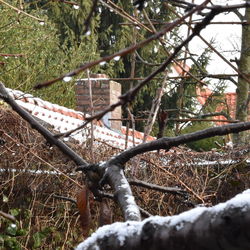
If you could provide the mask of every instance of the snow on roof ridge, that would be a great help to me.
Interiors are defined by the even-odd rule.
[[[8,88],[6,88],[10,95],[16,100],[20,100],[23,102],[31,103],[43,108],[46,109],[64,114],[68,116],[76,117],[79,119],[84,120],[85,114],[79,111],[61,106],[57,104],[54,104],[50,102],[44,100],[38,97],[34,97],[34,96],[28,93],[25,93],[19,90],[15,90]]]
[[[7,88],[8,93],[15,99],[18,104],[34,116],[47,123],[51,125],[56,130],[62,133],[78,127],[83,124],[84,118],[90,116],[78,111],[77,111],[43,100],[30,94],[25,93],[21,91]],[[94,136],[97,140],[105,142],[111,146],[116,147],[120,149],[125,149],[125,134],[123,130],[119,133],[110,129],[105,127],[101,121],[99,121],[95,124],[94,131]],[[86,126],[85,128],[72,134],[72,137],[82,143],[87,140],[88,134],[89,126]],[[138,131],[134,131],[134,137],[135,145],[142,143],[143,133]],[[127,144],[128,148],[133,146],[133,137],[131,131],[130,132]],[[147,141],[153,140],[154,137],[149,136]]]
[[[89,80],[94,81],[109,80],[111,79],[108,77],[99,77],[101,78],[97,77],[99,78],[91,77],[89,78],[83,78],[77,79],[77,83],[79,81],[84,81]]]

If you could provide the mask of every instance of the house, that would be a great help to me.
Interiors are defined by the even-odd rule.
[[[237,94],[235,92],[231,92],[229,93],[225,93],[222,98],[222,101],[223,103],[217,105],[216,110],[216,112],[219,112],[224,111],[224,112],[229,114],[232,119],[235,119],[236,111]],[[213,92],[208,88],[197,88],[196,90],[198,102],[202,105],[204,105],[209,98],[210,97],[212,97]],[[216,116],[215,119],[222,120],[227,120],[226,117],[222,116]],[[223,122],[219,121],[221,122],[216,122],[217,125],[223,125],[227,123],[228,122]],[[250,105],[249,108],[249,115],[248,119],[250,120]]]
[[[65,107],[54,104],[18,90],[7,89],[10,95],[15,99],[17,103],[35,117],[47,124],[51,125],[53,129],[59,133],[67,132],[78,127],[84,123],[85,118],[89,116],[90,111],[89,102],[90,104],[89,96],[88,79],[82,79],[77,81],[76,86],[76,90],[77,110],[70,109]],[[108,114],[101,120],[94,123],[94,137],[95,141],[103,142],[111,146],[122,150],[128,147],[142,143],[143,136],[143,132],[129,130],[128,133],[127,143],[126,140],[126,128],[122,126],[121,121],[110,121],[109,118],[114,118],[121,119],[121,108],[119,108]],[[104,109],[108,105],[116,101],[121,92],[121,88],[118,83],[111,81],[104,75],[91,75],[93,105],[94,113]],[[73,133],[71,137],[77,140],[81,143],[85,142],[90,136],[90,125],[85,127],[85,128]],[[151,136],[148,136],[147,141],[154,140],[155,138]]]
[[[216,108],[215,112],[222,112],[222,111],[229,114],[232,119],[235,119],[236,111],[237,94],[235,92],[232,92],[228,93],[224,93],[224,95],[222,98],[222,103],[218,104]],[[206,103],[209,98],[213,96],[213,92],[208,88],[203,86],[204,87],[197,87],[196,90],[197,99],[200,104],[203,105]],[[181,68],[176,65],[173,65],[173,71],[170,76],[175,76],[177,77],[181,75],[185,76],[187,75]],[[213,118],[219,120],[225,120],[225,122],[219,121],[215,122],[217,126],[218,125],[223,125],[227,124],[226,120],[228,119],[224,116],[217,116]],[[185,65],[185,70],[189,72],[190,68],[188,65]],[[250,119],[250,105],[249,107],[249,121]]]
[[[8,89],[9,94],[17,101],[17,103],[37,118],[52,126],[54,130],[60,133],[66,132],[76,128],[83,124],[86,117],[90,116],[91,112],[95,113],[100,111],[111,104],[116,102],[121,94],[121,85],[118,83],[109,79],[105,74],[91,74],[90,79],[81,79],[77,80],[75,88],[76,92],[76,110],[57,105],[17,90]],[[104,142],[111,146],[121,149],[142,143],[144,133],[130,129],[127,131],[126,127],[122,126],[121,120],[121,107],[117,107],[114,111],[107,114],[101,120],[94,123],[94,139],[97,141]],[[235,116],[236,93],[227,93],[225,95],[226,105],[219,105],[215,111],[219,112],[226,108],[230,109],[230,114],[233,119]],[[72,134],[72,137],[82,143],[86,141],[90,136],[90,124],[83,129]],[[199,89],[197,91],[197,98],[202,106],[213,92],[207,88]],[[181,73],[178,67],[174,67],[172,74],[175,75],[180,75]],[[91,109],[90,105],[90,98],[89,80],[91,83],[92,101],[93,105]],[[221,120],[227,120],[223,115],[215,118]],[[155,138],[151,136],[148,136],[147,141],[155,140]],[[223,122],[219,122],[218,125],[224,124]],[[126,134],[128,134],[127,143],[126,140]]]

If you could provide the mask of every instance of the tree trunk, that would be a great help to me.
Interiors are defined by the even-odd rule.
[[[236,119],[242,121],[247,121],[248,119],[249,96],[249,84],[245,79],[240,76],[239,76],[238,80],[238,84],[236,92],[237,94],[236,115]],[[238,63],[238,68],[241,73],[246,74],[246,75],[250,73],[250,26],[246,24],[247,25],[242,25],[242,37],[241,54],[240,59]],[[249,132],[242,132],[234,135],[234,143],[237,144],[242,144],[247,142],[247,138],[249,134]],[[246,8],[245,12],[245,16],[244,20],[248,22],[250,21],[250,8]]]

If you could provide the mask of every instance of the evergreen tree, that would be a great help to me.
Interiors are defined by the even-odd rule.
[[[165,23],[171,21],[174,17],[162,1],[148,2],[143,11],[136,10],[132,3],[124,0],[114,1],[111,9],[101,2],[98,3],[87,31],[85,21],[91,10],[93,2],[89,0],[82,0],[75,5],[60,1],[33,1],[25,2],[24,8],[26,12],[45,20],[45,23],[40,23],[24,15],[19,15],[12,10],[3,6],[0,15],[4,27],[11,20],[9,27],[0,30],[2,34],[0,40],[4,53],[23,53],[25,57],[4,59],[6,64],[1,70],[1,79],[8,87],[21,89],[26,92],[33,92],[32,88],[38,82],[43,82],[78,67],[82,64],[113,53],[149,37],[154,31],[152,24],[156,30],[160,30]],[[167,57],[172,48],[182,41],[177,28],[164,36],[161,41],[157,40],[131,54],[125,55],[119,61],[112,60],[104,65],[99,65],[90,70],[94,73],[104,73],[111,77],[145,77],[157,68]],[[169,91],[163,96],[161,109],[178,108],[186,108],[193,109],[193,100],[196,94],[195,90],[197,82],[190,79],[169,81]],[[49,88],[37,91],[35,95],[65,106],[74,107],[75,103],[74,83],[76,79],[71,79],[73,81],[56,83]],[[155,90],[161,85],[163,74],[160,74],[158,79],[152,80],[139,94],[133,104],[133,113],[138,116],[140,111],[149,110],[154,96]],[[200,68],[204,69],[207,63],[207,51],[197,59],[197,64],[190,69],[193,74],[200,74]],[[124,93],[137,82],[132,80],[129,82],[121,81]],[[143,27],[130,21],[131,17],[139,20]],[[137,129],[143,130],[144,122],[137,123]],[[77,78],[86,77],[86,73],[82,72]],[[169,117],[176,117],[178,113],[171,113]],[[182,58],[184,53],[179,53],[178,57]],[[182,98],[179,97],[182,90]]]

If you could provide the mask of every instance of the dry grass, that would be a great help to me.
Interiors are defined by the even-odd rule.
[[[14,209],[18,209],[19,213],[16,217],[19,222],[18,228],[26,230],[24,235],[15,237],[21,245],[21,249],[33,249],[36,243],[35,234],[39,233],[45,235],[38,249],[72,249],[81,239],[81,231],[76,206],[71,202],[55,199],[54,194],[69,197],[75,199],[77,191],[83,183],[81,174],[74,172],[75,165],[55,148],[47,145],[45,140],[24,121],[9,109],[0,109],[0,138],[3,142],[0,148],[0,159],[1,176],[0,180],[1,208],[4,212],[10,213]],[[187,197],[178,196],[171,194],[166,194],[137,187],[132,188],[139,205],[153,215],[173,215],[191,208],[199,204],[210,205],[223,201],[249,187],[249,169],[245,161],[249,154],[247,149],[223,149],[219,152],[209,152],[199,153],[191,151],[185,147],[173,148],[170,152],[152,153],[144,154],[139,158],[132,159],[127,165],[126,175],[163,186],[174,187],[179,187],[187,191]],[[95,162],[103,161],[120,151],[100,143],[95,143],[94,150]],[[91,157],[88,144],[81,146],[73,142],[67,143],[89,162]],[[97,226],[99,202],[91,202],[92,220],[93,231]],[[121,220],[120,210],[110,201],[113,210],[114,220]],[[221,160],[229,159],[237,160],[238,164],[221,164]],[[205,164],[201,167],[197,162],[215,161],[218,163],[211,166]],[[2,218],[0,228],[1,232],[5,231],[8,223]],[[57,175],[46,172],[38,173],[30,172],[35,170],[50,171],[57,171]],[[139,159],[141,163],[137,170],[134,169]]]

